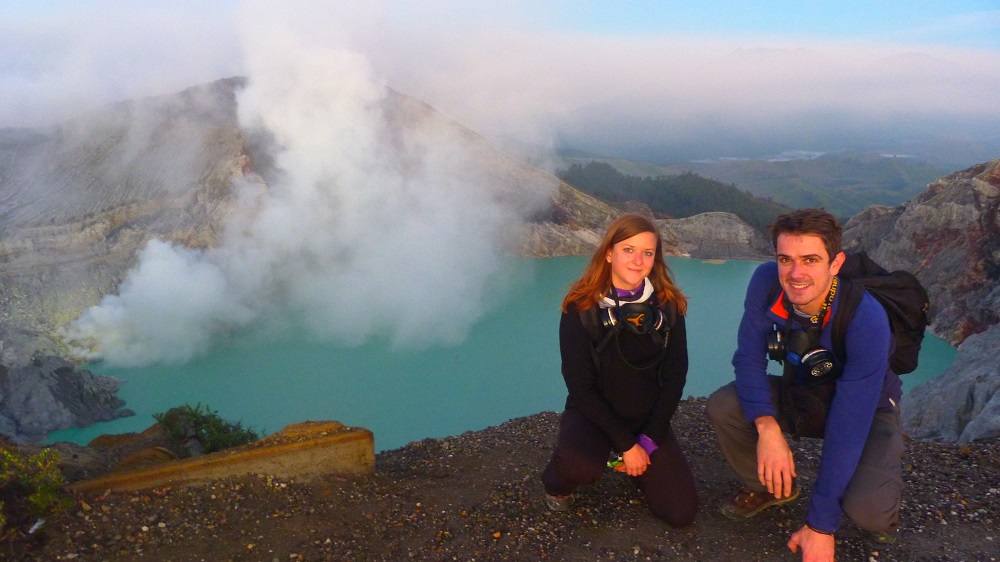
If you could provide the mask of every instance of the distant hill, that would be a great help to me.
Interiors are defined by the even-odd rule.
[[[920,193],[932,182],[949,172],[914,158],[876,153],[843,151],[811,157],[807,156],[755,160],[731,159],[663,166],[626,160],[617,160],[579,153],[565,153],[562,160],[567,166],[574,163],[583,164],[594,161],[610,164],[624,174],[649,176],[682,174],[690,172],[725,183],[792,208],[823,207],[843,219],[851,217],[870,205],[899,205]]]
[[[643,176],[626,175],[610,164],[599,162],[591,162],[585,165],[573,164],[558,174],[560,179],[582,191],[615,204],[634,201],[645,204],[655,213],[672,218],[683,218],[711,211],[722,211],[734,214],[762,232],[774,217],[791,209],[773,201],[759,198],[732,185],[723,183],[688,172],[675,175]]]

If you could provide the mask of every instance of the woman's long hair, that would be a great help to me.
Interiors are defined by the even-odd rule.
[[[574,304],[578,310],[586,310],[596,305],[611,288],[611,266],[606,259],[607,253],[615,244],[644,232],[652,232],[656,238],[656,248],[653,266],[649,276],[660,304],[673,301],[680,315],[686,313],[687,299],[673,282],[663,257],[661,236],[653,221],[644,216],[636,214],[626,214],[615,219],[610,225],[601,243],[595,251],[581,277],[571,285],[570,289],[562,304],[563,312],[567,311],[568,305]]]

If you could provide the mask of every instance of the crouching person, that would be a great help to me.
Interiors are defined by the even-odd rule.
[[[628,475],[644,496],[653,514],[675,527],[691,524],[697,512],[696,483],[670,423],[683,392],[688,365],[685,323],[686,299],[670,278],[663,258],[660,234],[652,221],[640,215],[625,215],[613,221],[581,278],[574,283],[564,300],[559,332],[562,371],[568,394],[553,455],[541,475],[547,507],[556,511],[569,510],[578,486],[593,484],[608,471],[608,466]],[[618,463],[608,460],[617,455]]]
[[[841,251],[841,228],[834,217],[822,210],[806,209],[778,217],[769,228],[777,260],[760,265],[749,281],[734,359],[735,381],[717,390],[708,399],[707,410],[725,458],[743,484],[743,489],[721,507],[722,513],[732,519],[749,518],[770,507],[793,500],[799,495],[795,460],[785,434],[824,438],[818,474],[814,483],[804,524],[791,535],[786,545],[794,552],[801,548],[803,561],[834,561],[835,537],[843,513],[862,529],[876,533],[881,540],[892,541],[899,524],[903,443],[898,405],[901,394],[901,381],[888,364],[894,344],[885,310],[869,293],[863,293],[845,331],[843,358],[833,354],[832,322],[846,298],[845,285],[836,277],[846,256]],[[780,377],[766,374],[768,358],[781,361],[785,372]]]

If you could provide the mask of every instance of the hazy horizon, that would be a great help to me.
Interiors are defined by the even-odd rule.
[[[118,3],[94,0],[81,2],[7,3],[0,8],[0,34],[7,44],[0,51],[0,87],[5,93],[0,126],[40,126],[113,101],[172,93],[194,85],[249,72],[247,56],[255,37],[281,30],[294,34],[306,48],[347,51],[367,60],[378,79],[391,88],[420,99],[490,140],[512,146],[579,149],[610,156],[657,161],[749,156],[793,150],[865,149],[927,154],[960,164],[1000,155],[1000,106],[995,100],[1000,83],[1000,12],[991,2],[916,3],[854,1],[827,7],[784,2],[744,2],[697,7],[678,2],[608,6],[595,2],[508,3],[423,1],[270,3],[230,1],[206,4],[191,1]]]

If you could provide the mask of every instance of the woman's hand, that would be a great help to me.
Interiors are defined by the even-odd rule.
[[[615,470],[626,473],[630,476],[639,476],[645,472],[651,462],[648,455],[644,449],[637,443],[622,455],[623,462],[616,467]]]

